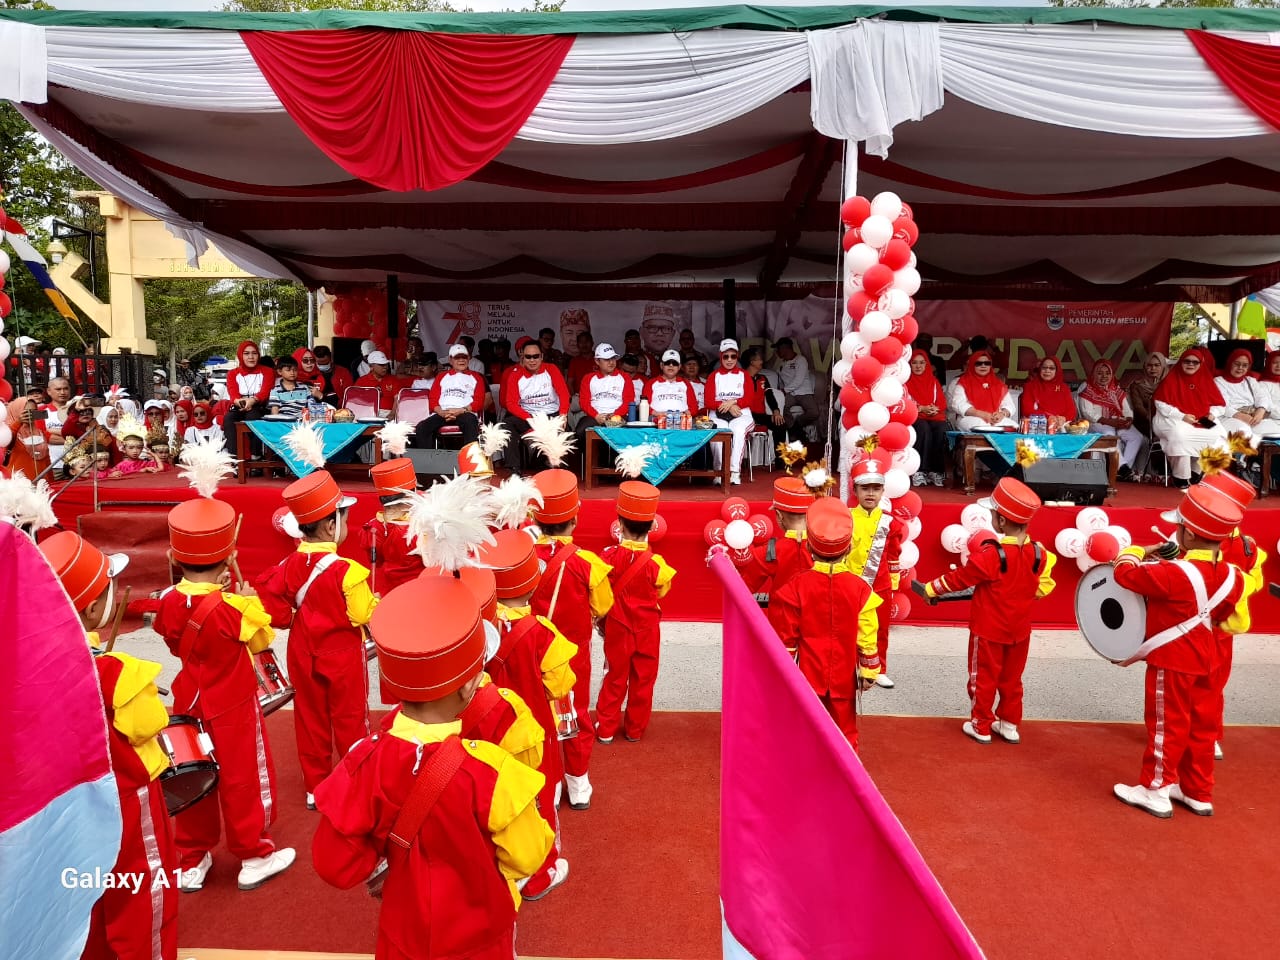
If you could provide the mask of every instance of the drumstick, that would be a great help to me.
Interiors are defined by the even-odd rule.
[[[238,537],[243,517],[243,514],[238,514],[236,520],[233,535],[233,551],[228,558],[228,565],[231,570],[236,582],[236,588],[231,592],[238,592],[240,586],[244,581],[236,557],[234,545],[238,543]]]
[[[113,621],[111,634],[105,646],[105,652],[111,652],[118,635],[119,630],[127,607],[131,592],[131,587],[126,587],[124,591],[122,599],[117,608]]]

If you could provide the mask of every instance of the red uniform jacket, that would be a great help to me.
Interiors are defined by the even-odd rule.
[[[751,559],[745,563],[741,570],[743,579],[749,590],[756,594],[757,601],[766,600],[791,581],[793,577],[812,568],[812,558],[804,542],[789,536],[771,538],[765,545],[751,547]]]
[[[740,366],[731,371],[718,368],[708,375],[704,391],[704,401],[706,412],[711,415],[719,415],[717,409],[720,404],[731,399],[735,401],[741,409],[756,412],[763,412],[763,403],[752,379]],[[741,373],[741,386],[737,382],[739,373]]]
[[[624,629],[639,635],[650,634],[655,637],[659,634],[661,619],[659,578],[660,566],[651,559],[645,559],[646,569],[631,578],[619,592],[617,585],[630,566],[645,554],[616,544],[611,544],[602,551],[601,558],[612,567],[609,577],[614,590],[614,603],[606,618],[606,630]]]
[[[570,399],[568,388],[560,371],[552,365],[544,363],[536,374],[531,374],[522,367],[513,367],[502,375],[499,399],[501,408],[517,417],[526,418],[539,411],[550,415],[565,414],[569,411]],[[550,378],[546,385],[546,392],[553,395],[558,404],[555,409],[526,409],[522,402],[521,381],[544,376]]]
[[[383,596],[393,589],[413,579],[422,573],[424,569],[422,558],[410,552],[406,524],[388,522],[380,516],[365,524],[360,533],[362,549],[369,553],[371,564],[375,569],[375,583],[378,593]]]
[[[532,614],[548,617],[565,636],[581,650],[589,650],[593,629],[593,615],[590,592],[592,566],[579,549],[563,560],[563,577],[559,576],[561,560],[555,559],[563,556],[569,545],[558,541],[538,544],[535,549],[540,559],[548,566],[531,600]],[[554,615],[550,612],[551,599],[556,593],[557,580],[559,588]]]
[[[1029,639],[1031,628],[1031,613],[1034,600],[1052,590],[1054,585],[1051,574],[1057,556],[1031,540],[1020,546],[1009,536],[998,545],[989,541],[972,553],[964,566],[937,578],[928,585],[935,595],[974,588],[970,611],[970,633],[986,641],[1005,644],[1018,643]]]
[[[557,782],[562,772],[559,748],[552,750],[556,734],[556,723],[549,699],[554,694],[545,687],[542,664],[555,639],[555,634],[532,614],[515,621],[498,620],[503,639],[498,654],[485,666],[493,684],[513,690],[524,700],[534,718],[546,734],[548,747],[545,753],[543,770],[549,782]]]
[[[434,413],[440,405],[444,384],[448,383],[450,389],[446,398],[449,402],[448,408],[453,409],[455,405],[467,407],[478,416],[483,410],[486,387],[484,379],[479,373],[471,370],[459,372],[450,368],[436,376],[428,393],[429,409]],[[466,403],[461,402],[463,389],[470,386],[470,395]]]
[[[190,619],[195,615],[203,597],[189,597],[171,587],[161,598],[153,628],[162,636],[171,653],[182,661],[182,667],[173,684],[174,713],[195,715],[205,719],[215,718],[255,698],[258,692],[258,682],[246,644],[240,640],[242,614],[225,600],[215,608],[191,643],[183,650],[179,643]]]
[[[871,654],[859,654],[857,619],[872,597],[872,591],[862,578],[851,572],[827,572],[812,568],[795,576],[771,597],[769,620],[785,644],[797,646],[797,662],[803,675],[817,693],[834,699],[853,700],[858,668],[878,671],[879,661],[874,651],[874,631],[870,635]]]
[[[607,377],[598,372],[593,372],[582,379],[579,385],[579,404],[584,413],[596,420],[609,416],[616,415],[626,418],[630,404],[637,401],[631,379],[626,374],[616,371]],[[605,383],[611,388],[616,388],[618,392],[618,406],[612,410],[602,413],[597,408],[593,400],[598,388],[594,386],[597,380]]]
[[[296,595],[311,574],[313,565],[327,554],[296,552],[259,576],[256,585],[264,606],[277,627],[291,626],[289,645],[299,644],[301,650],[311,654],[340,650],[352,645],[362,646],[364,642],[363,629],[351,625],[343,582],[350,561],[340,556],[316,578],[306,594],[303,606],[295,612]]]

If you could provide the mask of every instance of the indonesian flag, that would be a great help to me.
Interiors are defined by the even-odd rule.
[[[723,915],[723,955],[732,960],[850,960],[891,957],[919,960],[977,960],[983,953],[859,761],[789,657],[727,556],[713,556],[711,567],[724,589],[721,815],[721,900]]]
[[[43,256],[29,241],[26,230],[21,223],[0,213],[0,225],[3,229],[3,238],[23,262],[42,288],[60,315],[72,321],[76,320],[76,315],[69,304],[48,273],[47,264]]]

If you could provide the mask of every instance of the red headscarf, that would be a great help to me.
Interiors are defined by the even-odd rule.
[[[1272,372],[1273,363],[1280,358],[1280,350],[1275,351],[1269,351],[1266,355],[1264,367],[1260,379],[1267,382],[1280,382],[1280,372]]]
[[[1209,417],[1212,406],[1222,406],[1225,402],[1213,381],[1214,373],[1212,361],[1207,352],[1199,348],[1192,348],[1182,353],[1178,363],[1167,374],[1155,391],[1154,399],[1172,406],[1183,414],[1198,417]],[[1182,367],[1182,360],[1189,356],[1196,356],[1203,362],[1195,374],[1188,374]]]
[[[1073,421],[1077,416],[1077,410],[1070,388],[1064,380],[1061,362],[1054,358],[1044,358],[1040,363],[1050,360],[1054,362],[1055,372],[1053,379],[1046,381],[1040,377],[1039,363],[1023,389],[1020,402],[1023,415],[1040,414],[1063,417]]]
[[[946,404],[943,389],[936,377],[927,352],[922,349],[916,349],[912,352],[910,360],[914,362],[918,356],[925,361],[925,371],[920,374],[912,372],[905,384],[908,395],[920,406],[935,406],[939,408],[939,413],[930,419],[944,419]]]
[[[297,365],[297,373],[296,378],[299,384],[307,384],[323,380],[323,375],[315,362],[308,371],[303,364],[303,357],[309,355],[314,359],[314,353],[312,349],[307,347],[302,347],[294,351],[292,355]]]
[[[1220,376],[1229,383],[1240,383],[1247,379],[1255,377],[1251,369],[1253,358],[1251,351],[1241,348],[1232,352],[1227,358]],[[1232,376],[1231,367],[1238,358],[1244,358],[1249,362],[1250,368],[1247,368],[1244,374],[1239,376]]]
[[[977,351],[968,358],[965,371],[956,381],[963,389],[971,407],[992,412],[997,411],[1008,393],[1007,386],[995,371],[993,354],[987,351]],[[990,360],[993,365],[990,372],[980,376],[975,370],[976,362],[980,359]]]
[[[256,342],[249,340],[240,342],[237,349],[238,370],[244,372],[248,372],[252,370],[260,370],[261,366],[260,360],[261,352]],[[249,347],[259,351],[259,363],[251,368],[246,366],[244,358],[244,353]]]
[[[1085,388],[1081,391],[1080,398],[1102,408],[1104,417],[1123,417],[1126,394],[1119,384],[1113,366],[1109,361],[1101,360],[1094,365]],[[1099,384],[1097,378],[1098,371],[1104,367],[1111,372],[1111,378],[1106,386]]]
[[[180,400],[175,405],[175,414],[177,409],[184,409],[188,416],[187,425],[191,425],[194,421],[194,411],[196,402],[187,400]]]

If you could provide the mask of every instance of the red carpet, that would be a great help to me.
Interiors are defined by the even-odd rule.
[[[1158,821],[1111,798],[1111,783],[1136,777],[1143,737],[1136,725],[1028,722],[1020,745],[979,746],[964,738],[955,719],[869,717],[864,724],[862,758],[990,960],[1073,960],[1080,957],[1158,956],[1162,960],[1264,960],[1280,940],[1280,912],[1275,910],[1275,824],[1280,816],[1280,729],[1232,727],[1227,738],[1228,760],[1218,766],[1217,816],[1205,820],[1179,808],[1172,821]],[[517,944],[522,955],[718,960],[718,714],[659,713],[642,744],[617,742],[593,754],[592,777],[598,788],[590,812],[564,811],[565,848],[572,865],[567,885],[521,911]],[[299,846],[300,863],[256,892],[238,893],[230,856],[220,851],[204,891],[180,897],[180,942],[189,947],[371,952],[377,908],[362,890],[336,891],[317,880],[309,865],[309,838],[315,815],[305,812],[293,748],[292,714],[284,710],[268,720],[282,796],[277,842]],[[856,915],[857,876],[850,875],[851,922],[876,922]]]
[[[718,486],[679,480],[664,490],[661,510],[670,531],[656,548],[679,573],[663,606],[666,620],[717,621],[721,608],[720,592],[706,570],[703,528],[718,515],[722,496]],[[245,515],[239,550],[241,568],[250,579],[292,550],[292,542],[270,525],[271,514],[283,504],[280,495],[285,481],[256,479],[245,485],[225,484],[218,494]],[[944,525],[958,521],[961,508],[970,500],[955,489],[920,488],[926,504],[922,516],[925,531],[917,542],[922,554],[917,575],[927,578],[939,575],[958,558],[942,550],[937,539]],[[107,481],[98,487],[105,510],[146,510],[159,514],[192,494],[188,487],[154,475],[140,475],[124,481]],[[1149,485],[1125,485],[1107,508],[1112,522],[1127,528],[1140,544],[1155,539],[1149,528],[1158,521],[1158,511],[1174,507],[1180,498],[1176,491]],[[1073,561],[1065,559],[1057,568],[1058,589],[1036,606],[1036,628],[1075,628],[1074,592],[1079,573]],[[606,486],[585,493],[577,539],[584,548],[599,550],[609,543],[609,527],[616,518],[613,506],[614,488]],[[1270,581],[1280,581],[1280,500],[1279,496],[1255,502],[1247,514],[1245,528],[1271,555],[1266,570]],[[78,482],[55,502],[60,522],[74,530],[79,516],[93,510],[92,487]],[[1034,519],[1031,532],[1051,549],[1058,529],[1073,524],[1077,508],[1046,507]],[[932,607],[916,601],[909,622],[955,623],[967,617],[967,604],[942,604]],[[372,518],[378,507],[369,484],[343,484],[359,500],[350,513],[353,528]],[[751,502],[753,511],[769,512],[772,475],[758,470],[755,482],[736,489]],[[1280,623],[1280,600],[1266,593],[1255,600],[1253,613],[1257,623]],[[164,567],[163,524],[156,523],[149,549],[159,552],[158,570]],[[134,599],[158,585],[134,583]],[[356,557],[354,536],[341,552]],[[130,553],[148,546],[130,541]]]

